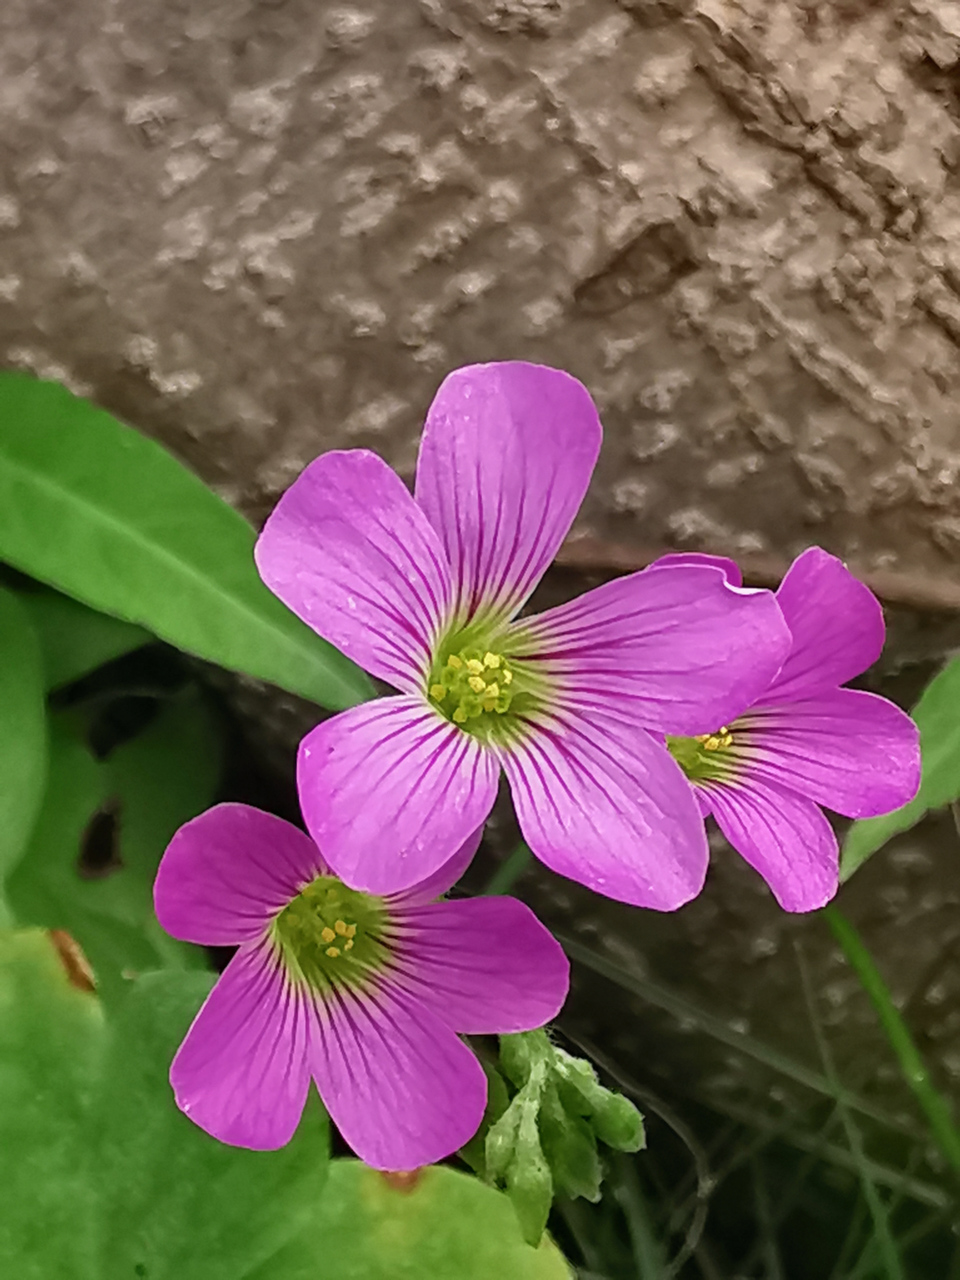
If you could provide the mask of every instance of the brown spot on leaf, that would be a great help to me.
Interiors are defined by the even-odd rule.
[[[119,797],[114,796],[106,800],[90,819],[81,835],[77,871],[83,879],[102,879],[124,866],[119,851],[120,843],[120,825],[121,803]]]
[[[415,1189],[421,1177],[422,1169],[417,1169],[410,1171],[399,1171],[395,1172],[385,1171],[381,1172],[381,1178],[393,1189],[403,1194],[409,1194]]]
[[[50,939],[56,949],[67,975],[70,984],[79,990],[91,993],[95,992],[96,984],[93,971],[84,953],[79,945],[67,931],[58,929],[48,930]]]

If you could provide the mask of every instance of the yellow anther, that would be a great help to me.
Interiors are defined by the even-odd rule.
[[[500,667],[502,660],[501,656],[488,651],[484,655],[483,662],[486,667],[494,669]]]
[[[346,930],[346,938],[351,939],[355,937],[357,930],[357,926],[354,924],[350,924]]]
[[[327,948],[325,953],[328,957],[333,958],[339,957],[341,953],[339,948],[332,946]]]
[[[485,700],[482,704],[482,709],[486,712],[494,711],[496,709],[496,705],[495,701],[489,701]]]
[[[347,936],[348,932],[348,927],[345,921],[339,919],[335,921],[334,927],[336,934],[343,936]]]
[[[347,952],[353,948],[354,944],[352,940],[347,940],[344,945],[344,951]]]
[[[447,688],[442,684],[437,683],[430,686],[429,692],[431,697],[432,698],[437,701],[441,701],[447,696]]]
[[[712,735],[707,737],[703,743],[703,746],[706,751],[716,751],[720,746],[720,739]]]
[[[468,713],[461,704],[453,711],[453,718],[455,722],[462,724],[468,719]]]
[[[503,670],[500,677],[504,686],[508,686],[512,683],[513,677],[513,672],[508,668]]]
[[[483,672],[484,667],[483,662],[474,658],[472,658],[467,660],[466,664],[468,671],[474,675],[478,675]]]
[[[486,688],[486,684],[482,677],[478,675],[472,675],[469,678],[467,683],[472,690],[477,693],[483,692]]]
[[[499,685],[495,682],[491,682],[487,687],[485,696],[491,699],[496,700],[500,695]]]
[[[462,659],[456,655],[451,655],[447,660],[447,666],[455,671],[461,669],[463,665]]]
[[[334,930],[325,926],[321,932],[321,940],[325,943],[329,943],[334,941],[336,936]]]

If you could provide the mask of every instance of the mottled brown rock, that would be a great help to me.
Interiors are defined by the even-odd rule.
[[[960,216],[956,6],[941,0],[890,5],[859,0],[359,0],[342,6],[305,0],[76,0],[8,0],[0,14],[0,361],[60,377],[168,443],[255,518],[313,455],[328,446],[371,445],[409,472],[423,410],[443,373],[462,362],[519,355],[566,366],[587,382],[603,408],[608,443],[579,528],[600,539],[787,556],[813,539],[869,568],[950,575],[960,543],[957,335],[960,331]]]

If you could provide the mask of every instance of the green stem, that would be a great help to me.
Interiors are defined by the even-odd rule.
[[[532,859],[532,854],[526,844],[521,843],[497,868],[484,890],[484,896],[506,894],[511,890],[515,882],[526,870]]]
[[[948,1102],[935,1086],[905,1022],[894,1003],[891,994],[865,945],[854,927],[839,910],[831,906],[824,913],[836,938],[874,1006],[882,1026],[899,1062],[902,1073],[926,1117],[933,1137],[944,1156],[956,1173],[960,1174],[960,1133],[954,1124]]]

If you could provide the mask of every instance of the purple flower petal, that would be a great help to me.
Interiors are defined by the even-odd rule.
[[[462,1034],[512,1033],[539,1028],[556,1016],[563,1004],[569,987],[569,963],[559,944],[525,904],[508,897],[480,897],[402,910],[397,915],[397,926],[404,932],[398,951],[403,985],[453,1030]]]
[[[435,533],[399,478],[376,454],[363,450],[325,453],[309,465],[278,502],[256,544],[255,557],[263,581],[296,615],[362,667],[407,693],[421,689],[438,633],[450,620],[452,593],[448,560]]]
[[[817,806],[811,801],[761,779],[752,777],[740,779],[736,785],[715,785],[706,790],[714,817],[728,841],[767,882],[781,907],[790,912],[805,912],[821,907],[833,897],[838,887],[838,844],[830,825]]]
[[[170,1079],[178,1105],[198,1126],[222,1142],[259,1150],[272,1150],[289,1142],[299,1122],[309,1087],[307,1050],[312,1013],[306,1001],[287,984],[286,976],[265,947],[242,948],[230,962],[192,1024],[171,1066]]]
[[[331,1002],[318,1006],[319,1024],[310,1044],[311,1070],[327,1110],[348,1144],[365,1163],[382,1170],[410,1170],[438,1161],[461,1147],[479,1128],[486,1102],[486,1078],[475,1056],[438,1017],[405,992],[391,988],[372,995],[337,994]]]
[[[154,895],[156,913],[161,926],[175,938],[203,945],[234,945],[261,937],[268,923],[304,886],[326,869],[315,845],[306,834],[279,818],[242,804],[221,804],[180,827],[165,852],[156,877]]]
[[[656,569],[664,567],[702,566],[718,568],[722,571],[729,585],[735,587],[742,587],[742,573],[737,563],[730,558],[702,553],[689,552],[691,553],[670,553],[660,557],[648,566],[648,569]]]
[[[392,902],[403,907],[424,905],[434,902],[444,894],[458,882],[466,871],[477,851],[483,834],[482,825],[469,837],[458,851],[433,874],[411,888],[390,898]]]
[[[579,382],[559,370],[519,362],[462,367],[445,378],[429,410],[421,442],[416,481],[416,497],[445,546],[459,589],[459,608],[468,614],[485,607],[505,618],[511,616],[527,598],[554,557],[582,501],[599,452],[602,429],[590,396]]]
[[[532,726],[528,737],[504,754],[504,767],[508,776],[521,829],[534,854],[554,871],[614,899],[660,910],[673,910],[697,895],[703,885],[708,861],[706,838],[692,788],[665,748],[636,726],[601,713]]]
[[[305,823],[334,871],[348,886],[377,894],[393,894],[418,884],[443,866],[483,824],[496,798],[499,763],[479,742],[415,697],[393,697],[362,704],[320,724],[301,743],[298,760],[298,782]]]
[[[847,570],[841,561],[816,546],[799,555],[786,574],[776,596],[793,638],[792,648],[765,701],[803,699],[848,682],[875,662],[882,651],[885,631],[881,606],[870,590]]]
[[[565,701],[586,715],[605,709],[631,715],[646,728],[679,735],[709,733],[737,717],[767,688],[786,655],[791,639],[771,592],[746,592],[728,586],[722,573],[714,567],[664,567],[614,580],[556,608],[514,625],[510,631],[510,656],[524,656],[558,678]]]
[[[802,701],[775,706],[758,706],[742,717],[744,747],[751,773],[794,791],[845,816],[859,818],[876,816],[896,810],[914,798],[920,783],[919,735],[913,720],[891,702],[874,694],[839,688]]]

